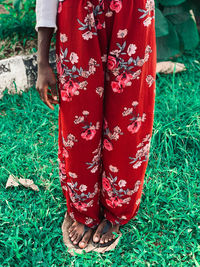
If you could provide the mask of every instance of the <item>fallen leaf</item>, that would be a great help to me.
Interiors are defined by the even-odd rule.
[[[19,181],[19,183],[25,187],[33,189],[35,191],[39,191],[39,189],[37,185],[35,185],[33,181],[29,179],[23,179],[21,178],[17,181]]]
[[[156,66],[156,73],[170,74],[174,73],[175,70],[175,73],[181,72],[186,70],[186,68],[184,64],[170,61],[167,61],[163,62],[158,62]]]
[[[9,175],[9,177],[6,184],[6,188],[14,186],[15,187],[19,186],[19,183],[18,183],[16,178],[12,175]]]
[[[34,182],[30,179],[21,179],[23,178],[17,179],[19,178],[12,176],[14,175],[10,175],[8,179],[6,184],[6,188],[11,187],[16,187],[20,185],[21,185],[27,188],[30,188],[35,191],[39,191],[39,190],[38,186],[34,184]]]

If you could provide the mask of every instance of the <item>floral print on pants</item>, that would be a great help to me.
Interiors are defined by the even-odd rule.
[[[63,193],[67,201],[68,212],[72,218],[90,227],[96,227],[103,215],[114,224],[124,225],[137,214],[140,205],[145,173],[148,162],[154,117],[155,91],[156,61],[155,18],[154,0],[66,0],[59,3],[57,21],[58,26],[56,55],[60,101],[59,112],[59,149],[58,154],[60,179]]]

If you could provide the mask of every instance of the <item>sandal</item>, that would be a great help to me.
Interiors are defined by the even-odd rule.
[[[70,243],[75,247],[79,249],[83,249],[78,246],[79,243],[80,242],[81,242],[81,241],[83,237],[91,228],[85,225],[84,226],[84,231],[81,237],[80,241],[79,240],[78,244],[74,244],[69,236],[69,239]],[[87,246],[84,248],[85,249]],[[88,242],[89,244],[89,241]]]
[[[96,248],[101,247],[107,247],[109,246],[116,241],[117,237],[115,238],[114,238],[110,241],[104,243],[100,243],[100,240],[99,242],[95,242],[92,240],[93,247],[94,245]],[[101,238],[104,234],[108,232],[109,229],[113,226],[111,222],[109,220],[105,219],[103,219],[107,222],[106,223],[103,229],[102,230],[100,237],[101,240]]]

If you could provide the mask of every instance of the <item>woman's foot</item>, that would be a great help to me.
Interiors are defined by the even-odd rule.
[[[102,235],[103,228],[104,228],[107,222],[106,218],[105,220],[104,218],[101,223],[99,225],[93,236],[93,242],[96,243],[105,244],[114,239],[116,239],[115,234],[114,236],[113,232],[118,233],[119,233],[119,227],[121,226],[117,225],[111,226],[108,231],[104,234]]]
[[[93,229],[92,228],[87,231],[84,235],[83,237],[83,234],[85,229],[84,224],[80,223],[76,221],[70,226],[70,227],[68,231],[69,235],[69,237],[74,245],[78,245],[81,249],[83,249],[87,246],[90,239],[92,235],[93,231]]]

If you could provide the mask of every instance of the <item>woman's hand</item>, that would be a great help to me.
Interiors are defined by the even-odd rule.
[[[40,27],[38,29],[38,59],[37,57],[38,65],[38,75],[36,84],[36,88],[39,93],[41,99],[50,109],[54,110],[53,104],[59,104],[57,93],[56,84],[56,79],[55,74],[54,74],[52,69],[49,64],[49,52],[51,40],[53,33],[54,29],[52,28]]]
[[[56,78],[54,73],[52,69],[49,64],[46,65],[38,64],[38,75],[36,84],[36,88],[39,93],[41,99],[50,109],[54,110],[54,108],[53,104],[59,104],[57,92],[56,83]]]

